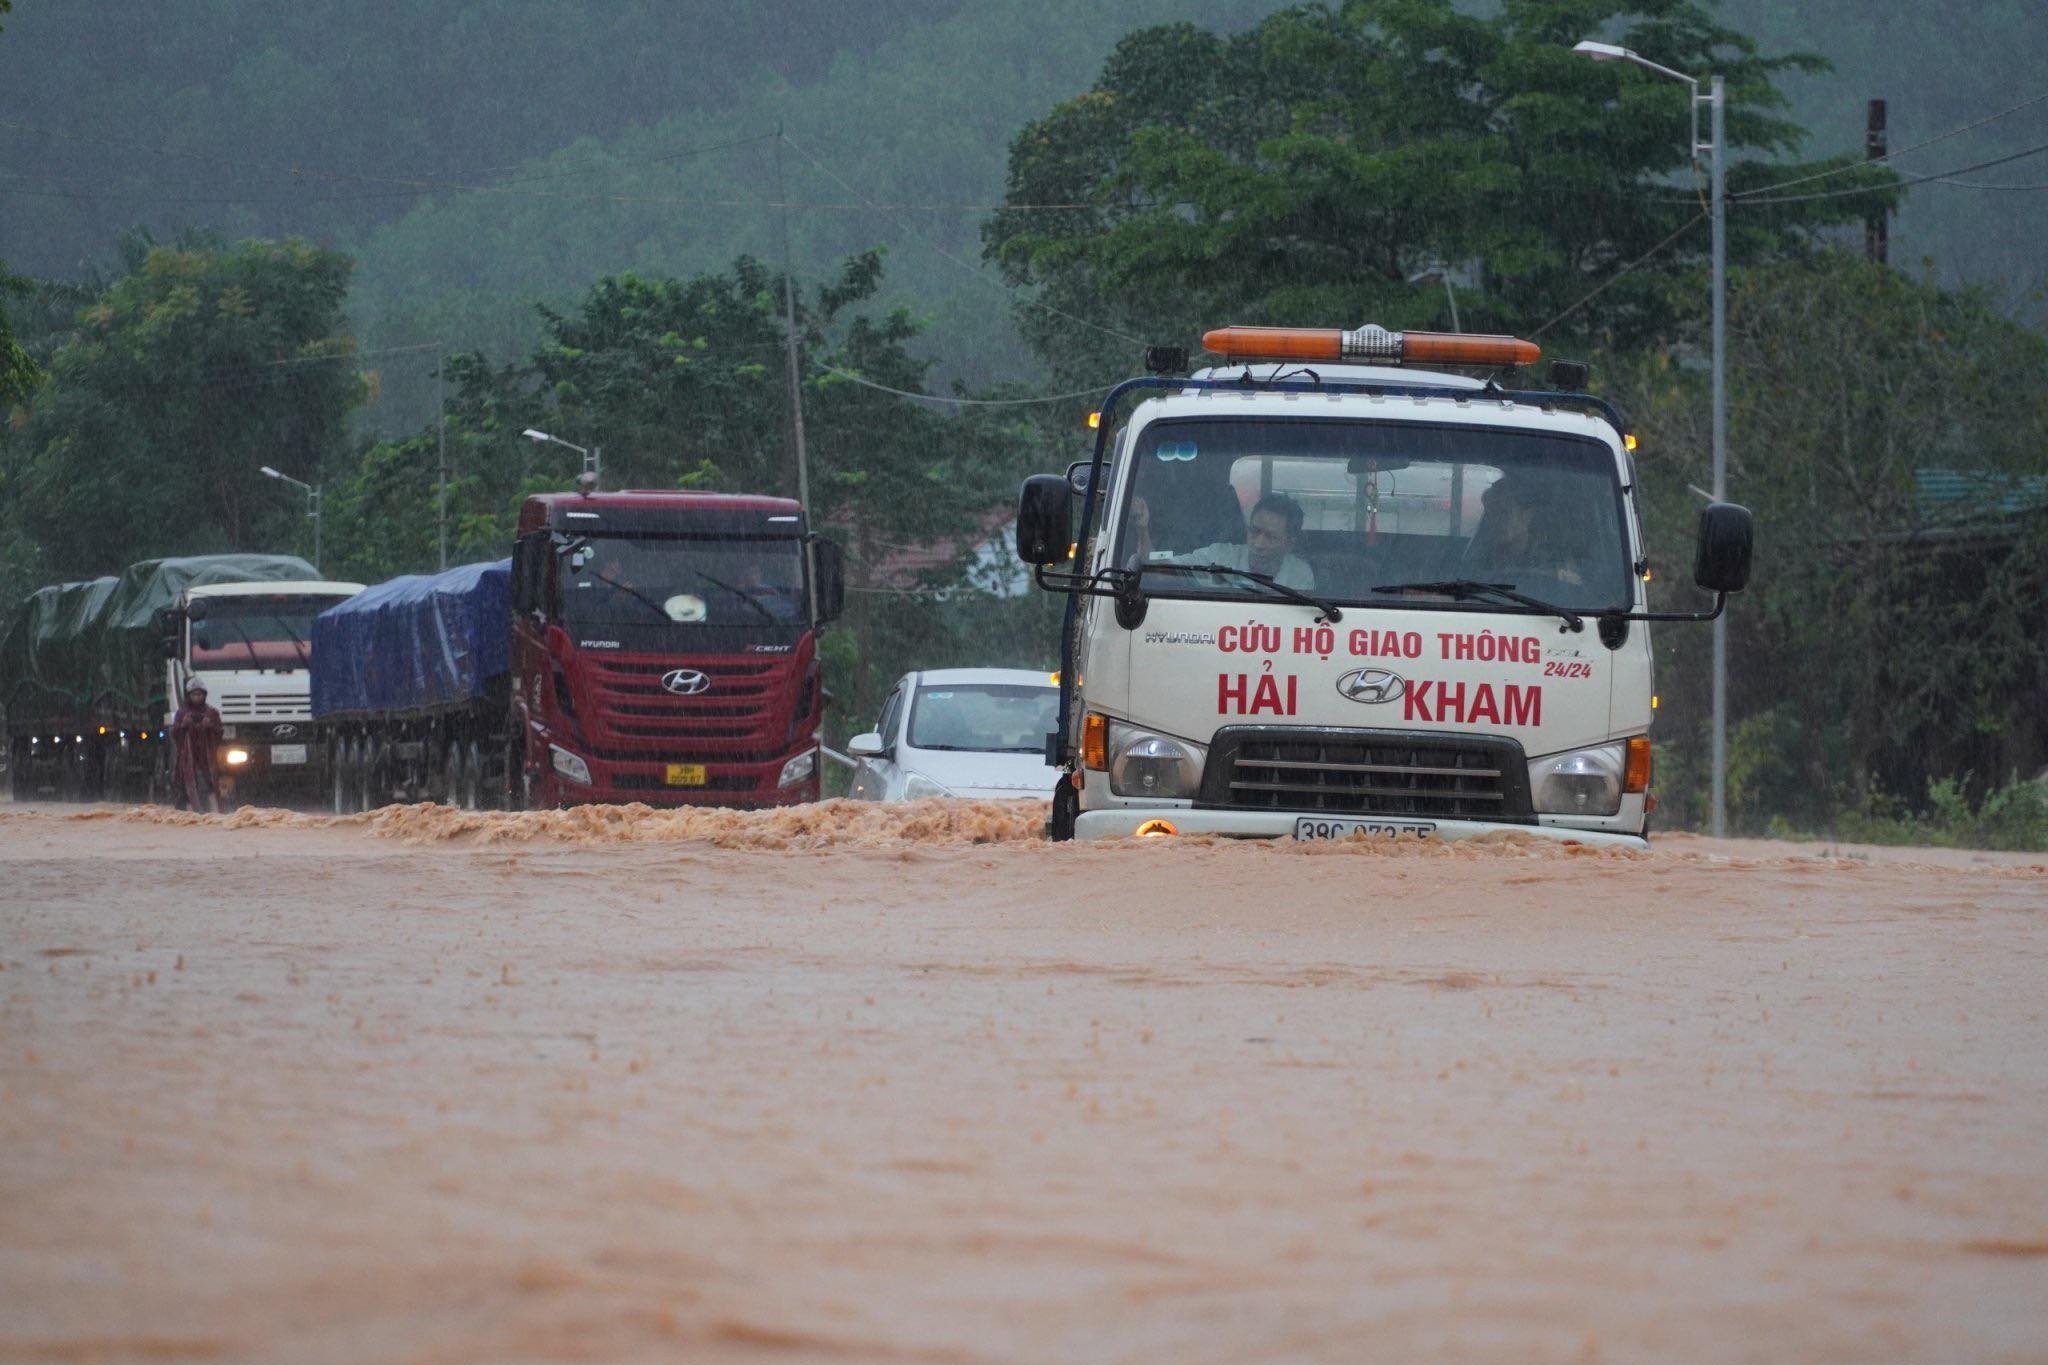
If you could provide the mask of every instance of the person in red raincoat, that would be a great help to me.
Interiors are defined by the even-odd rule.
[[[220,811],[215,755],[223,736],[223,723],[219,712],[208,704],[206,687],[195,678],[187,687],[184,700],[173,717],[172,732],[176,758],[175,789],[180,807],[196,811]]]

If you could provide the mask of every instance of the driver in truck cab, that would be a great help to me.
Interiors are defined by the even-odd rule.
[[[1171,557],[1171,562],[1190,565],[1216,565],[1264,574],[1289,587],[1306,591],[1314,588],[1314,574],[1309,564],[1294,553],[1305,520],[1301,503],[1282,493],[1267,493],[1254,504],[1246,524],[1246,536],[1243,543],[1220,541]],[[1142,497],[1134,499],[1128,529],[1140,563],[1153,560],[1149,507]]]

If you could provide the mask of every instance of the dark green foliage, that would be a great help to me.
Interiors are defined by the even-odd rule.
[[[1729,495],[1757,510],[1760,545],[1753,586],[1731,609],[1731,811],[1755,830],[1777,817],[1809,830],[1892,797],[1919,804],[1936,778],[1964,774],[1971,795],[2030,772],[2045,743],[2039,689],[2048,685],[2048,616],[2040,595],[2048,560],[2048,341],[2001,315],[1981,293],[1945,293],[1929,282],[1838,252],[1738,274],[1731,296]],[[1709,483],[1705,382],[1699,370],[1645,362],[1619,368],[1620,396],[1642,422],[1641,468],[1662,593],[1692,594],[1682,583],[1697,505],[1685,485]],[[1668,815],[1698,819],[1704,792],[1709,643],[1706,631],[1659,627],[1660,731],[1676,761],[1663,770]],[[1929,498],[1930,474],[1954,473],[1952,497]]]
[[[1449,328],[1441,283],[1411,279],[1442,263],[1459,283],[1461,321],[1469,331],[1535,329],[1702,213],[1682,182],[1689,131],[1686,89],[1621,64],[1595,64],[1568,51],[1574,39],[1604,32],[1678,69],[1719,70],[1729,82],[1731,146],[1782,157],[1800,141],[1773,83],[1786,72],[1820,65],[1807,55],[1772,58],[1686,0],[1586,4],[1520,0],[1483,19],[1459,12],[1445,0],[1356,0],[1288,9],[1233,37],[1181,25],[1132,33],[1119,44],[1094,88],[1023,129],[1011,147],[1008,200],[1088,204],[1065,214],[998,212],[985,229],[989,257],[1058,304],[1164,340],[1190,341],[1205,327],[1231,323]],[[1697,294],[1685,280],[1703,258],[1709,238],[1703,227],[1604,295],[1599,312],[1574,318],[1569,330],[1628,347],[1660,334]],[[1845,198],[1741,220],[1733,239],[1736,259],[1767,258],[1862,202]],[[1044,355],[1086,369],[1071,328],[1057,317],[1034,312],[1024,327]],[[1802,169],[1743,162],[1730,178],[1735,190]]]
[[[173,246],[133,245],[127,273],[81,306],[69,333],[56,340],[45,363],[51,377],[5,442],[0,467],[19,528],[40,544],[42,568],[54,575],[89,574],[160,554],[244,549],[288,538],[303,504],[257,471],[266,464],[313,483],[343,449],[343,421],[361,393],[341,315],[350,269],[346,257],[299,242],[248,241],[232,246],[193,236]]]

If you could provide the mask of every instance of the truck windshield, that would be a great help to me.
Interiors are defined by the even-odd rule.
[[[315,597],[265,594],[200,598],[193,604],[204,612],[192,618],[189,663],[193,669],[294,669],[308,666],[312,618],[341,599],[330,596]]]
[[[1144,427],[1133,446],[1134,478],[1114,544],[1117,564],[1129,569],[1164,563],[1248,569],[1330,601],[1426,604],[1430,595],[1411,586],[1457,580],[1500,585],[1549,603],[1580,609],[1627,608],[1633,588],[1622,490],[1610,447],[1590,438],[1511,429],[1377,421],[1302,419],[1169,419]],[[1194,575],[1178,570],[1144,575],[1145,592],[1157,596],[1261,598],[1273,592],[1241,574]]]
[[[1041,685],[987,684],[934,685],[918,689],[909,722],[908,743],[916,749],[1043,754],[1046,734],[1057,727],[1059,695],[1057,688]]]
[[[797,625],[806,619],[802,542],[789,537],[740,539],[625,537],[590,537],[562,558],[558,580],[564,618],[576,624],[629,626],[667,623],[720,626]]]

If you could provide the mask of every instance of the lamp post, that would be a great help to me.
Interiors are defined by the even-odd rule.
[[[1442,283],[1445,292],[1450,316],[1452,332],[1461,333],[1462,329],[1448,266],[1441,263],[1434,263],[1408,278],[1410,284]]]
[[[285,474],[269,466],[262,466],[259,471],[265,476],[286,482],[305,492],[308,497],[309,515],[313,523],[314,533],[313,563],[317,571],[321,568],[321,547],[322,492],[320,487]]]
[[[583,473],[589,476],[594,487],[600,471],[600,450],[597,446],[587,448],[533,428],[527,428],[521,434],[526,438],[535,442],[555,444],[578,452],[583,457]]]
[[[1701,95],[1699,79],[1649,60],[1628,48],[1588,40],[1578,43],[1571,51],[1599,61],[1624,60],[1664,77],[1685,83],[1690,89],[1691,138],[1690,153],[1695,162],[1703,152],[1709,155],[1711,238],[1712,497],[1715,502],[1726,498],[1725,274],[1724,83],[1720,74],[1709,77],[1709,93]],[[1726,834],[1726,618],[1724,613],[1713,620],[1711,833],[1718,838]],[[1704,103],[1709,108],[1709,141],[1699,140],[1699,108]]]

